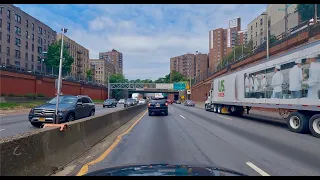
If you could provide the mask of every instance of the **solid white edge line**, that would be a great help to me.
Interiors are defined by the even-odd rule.
[[[260,174],[260,175],[265,176],[271,176],[265,172],[258,167],[252,163],[250,162],[246,162],[246,166],[247,165]]]
[[[233,120],[230,118],[219,115],[217,115],[218,117],[230,120]]]
[[[186,119],[184,116],[180,115],[180,117],[183,117],[181,118]]]
[[[0,131],[6,130],[4,129],[0,129]]]

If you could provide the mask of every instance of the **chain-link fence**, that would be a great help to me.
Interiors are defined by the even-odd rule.
[[[271,24],[270,22],[266,23],[261,23],[258,20],[256,25],[255,22],[251,31],[251,27],[247,31],[247,41],[242,45],[235,46],[235,48],[228,54],[217,64],[213,67],[210,67],[206,70],[198,75],[195,79],[194,83],[197,83],[212,75],[218,71],[225,68],[229,69],[231,64],[244,60],[249,57],[264,51],[266,51],[267,33],[269,38],[269,49],[289,39],[297,36],[305,32],[310,30],[314,26],[313,23],[309,23],[309,20],[302,22],[300,22],[297,11],[287,15],[287,18],[283,18],[277,22]],[[266,32],[268,28],[269,33]]]

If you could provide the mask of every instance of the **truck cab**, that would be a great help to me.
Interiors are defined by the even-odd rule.
[[[213,92],[214,83],[212,81],[211,86],[211,88],[209,92],[207,100],[205,102],[205,110],[207,111],[211,111],[212,110],[213,94],[214,90]]]

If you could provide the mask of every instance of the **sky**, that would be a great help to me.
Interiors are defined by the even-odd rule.
[[[228,21],[241,16],[241,26],[242,30],[247,29],[247,24],[267,9],[265,4],[157,4],[79,4],[17,4],[17,6],[27,13],[48,25],[59,34],[62,27],[69,29],[66,35],[81,45],[89,49],[89,57],[93,59],[99,57],[99,52],[104,52],[115,49],[123,53],[124,73],[127,79],[152,79],[154,80],[169,74],[170,68],[170,58],[187,53],[194,53],[198,51],[202,53],[208,53],[209,49],[209,31],[218,28],[228,28]]]

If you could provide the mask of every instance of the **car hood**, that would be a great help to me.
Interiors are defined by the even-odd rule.
[[[54,109],[56,108],[56,104],[51,104],[47,103],[39,106],[37,106],[33,109]],[[73,106],[73,104],[59,104],[59,110],[64,109],[66,109]]]
[[[103,169],[86,174],[83,176],[246,176],[246,175],[229,169],[213,167],[208,166],[184,165],[157,164],[152,164],[150,165],[135,165],[121,166]]]

